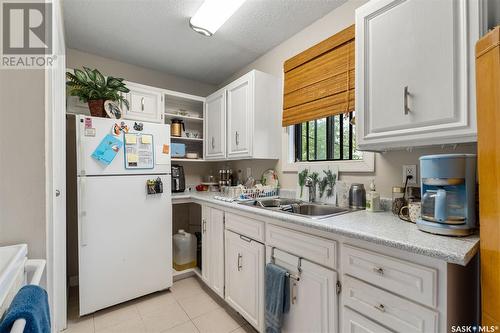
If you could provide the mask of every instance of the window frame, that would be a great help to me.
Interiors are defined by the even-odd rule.
[[[315,165],[333,165],[339,168],[339,172],[367,173],[375,171],[375,152],[358,151],[362,156],[362,158],[357,160],[337,160],[333,161],[299,162],[295,162],[295,135],[294,126],[292,125],[287,127],[282,127],[282,171],[285,173],[297,173],[300,167],[304,165],[310,165],[310,163],[315,163]]]
[[[314,143],[314,152],[315,158],[310,160],[310,149],[309,144],[310,140],[309,135],[309,121],[303,123],[292,125],[294,133],[294,162],[321,162],[344,161],[348,161],[353,160],[353,126],[351,122],[353,116],[353,112],[349,112],[349,121],[348,132],[349,130],[348,158],[343,158],[344,154],[344,123],[346,120],[344,114],[337,115],[320,118],[326,120],[326,159],[317,159],[318,154],[317,143],[318,143],[317,134],[317,120],[314,120],[315,124]],[[338,117],[340,133],[339,134],[339,149],[338,156],[341,158],[335,158],[335,145],[334,141],[335,137],[335,117]],[[306,132],[308,135],[306,142],[306,160],[300,159],[303,153],[302,138],[302,132],[304,124],[306,127]]]

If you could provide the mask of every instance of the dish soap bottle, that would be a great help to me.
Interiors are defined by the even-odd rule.
[[[373,178],[369,186],[370,190],[368,194],[367,193],[366,204],[366,210],[371,211],[380,211],[380,195],[376,190],[375,184]]]

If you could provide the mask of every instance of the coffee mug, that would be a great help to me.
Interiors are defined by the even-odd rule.
[[[415,202],[411,202],[407,205],[400,208],[399,217],[404,220],[410,222],[416,223],[416,222],[421,216],[421,202],[417,201],[413,201]],[[404,212],[406,209],[407,213],[405,215]]]

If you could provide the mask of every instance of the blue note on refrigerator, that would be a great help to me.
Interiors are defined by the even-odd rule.
[[[100,143],[91,156],[95,159],[104,164],[109,165],[113,160],[120,149],[123,145],[123,141],[109,134],[104,137],[104,138]]]

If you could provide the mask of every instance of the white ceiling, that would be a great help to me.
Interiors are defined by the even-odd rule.
[[[63,0],[63,6],[67,47],[180,76],[206,83],[219,84],[246,65],[345,2],[347,0],[248,0],[213,36],[208,38],[196,33],[189,28],[188,21],[201,4],[203,0]]]

